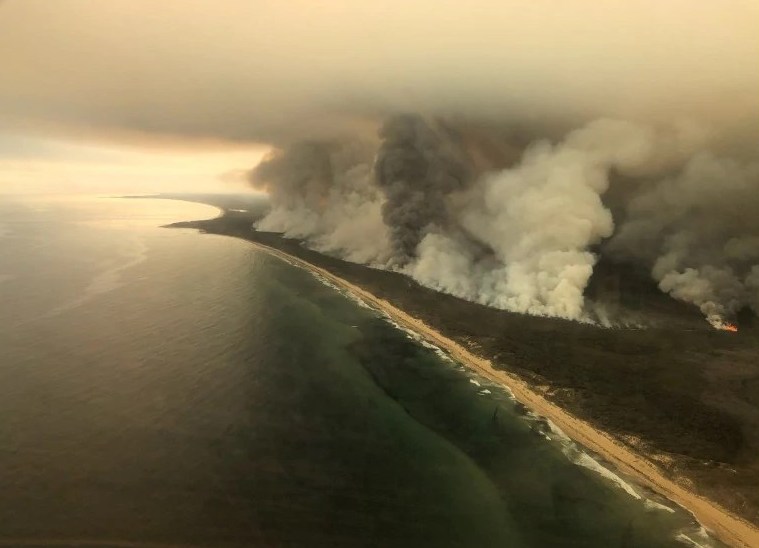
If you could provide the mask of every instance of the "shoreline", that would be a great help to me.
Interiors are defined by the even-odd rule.
[[[486,378],[507,388],[518,401],[534,412],[550,421],[576,443],[598,455],[633,480],[672,501],[692,514],[698,522],[714,537],[732,546],[749,548],[759,546],[759,528],[703,497],[678,484],[664,475],[658,466],[603,431],[599,430],[543,397],[526,382],[512,373],[494,368],[489,360],[478,356],[451,339],[439,333],[422,321],[412,316],[388,302],[324,269],[298,257],[251,239],[243,238],[258,249],[317,275],[358,297],[402,326],[415,332],[424,339],[446,351],[455,360]]]

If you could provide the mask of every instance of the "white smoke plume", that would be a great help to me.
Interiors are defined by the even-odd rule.
[[[627,203],[624,222],[609,246],[611,251],[628,259],[650,263],[652,275],[661,289],[678,299],[698,306],[710,322],[718,328],[728,318],[734,317],[743,307],[750,306],[759,312],[759,286],[757,276],[759,267],[759,163],[720,156],[703,150],[690,158],[679,172],[648,184]]]
[[[390,259],[391,249],[388,231],[382,220],[382,205],[381,194],[372,181],[372,150],[364,143],[334,141],[329,143],[311,142],[298,143],[282,151],[276,152],[251,171],[248,176],[254,187],[269,191],[273,209],[255,225],[259,230],[283,233],[287,237],[304,239],[316,250],[339,256],[351,262],[384,265]]]
[[[694,305],[717,327],[744,307],[759,305],[759,169],[758,164],[710,154],[704,134],[687,125],[660,127],[603,118],[570,132],[557,143],[542,138],[523,148],[520,158],[501,168],[484,161],[483,133],[415,115],[390,117],[378,130],[379,146],[346,141],[299,143],[275,154],[250,172],[253,184],[270,192],[273,209],[256,227],[303,239],[312,247],[357,262],[402,271],[425,286],[483,304],[516,312],[592,321],[583,296],[597,261],[605,256],[645,266],[665,293]],[[605,196],[611,185],[617,185],[616,194]]]
[[[423,284],[492,306],[518,312],[578,319],[583,317],[583,294],[597,257],[588,249],[613,233],[611,212],[602,203],[601,197],[608,187],[610,169],[633,169],[650,160],[654,138],[648,130],[625,122],[600,120],[571,133],[557,146],[543,140],[531,145],[515,167],[483,175],[469,191],[457,217],[468,236],[492,250],[492,254],[476,257],[461,243],[463,239],[439,234],[425,238],[419,250],[419,260],[408,268],[409,273]]]

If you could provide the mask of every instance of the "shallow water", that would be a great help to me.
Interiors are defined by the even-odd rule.
[[[315,546],[681,546],[674,537],[695,525],[682,510],[667,511],[649,503],[643,490],[594,472],[588,456],[513,401],[507,392],[474,375],[309,274],[235,239],[157,228],[171,221],[214,216],[214,208],[168,201],[27,197],[3,201],[0,211],[0,418],[0,545],[62,545]]]

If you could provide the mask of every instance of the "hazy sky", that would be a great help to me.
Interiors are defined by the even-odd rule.
[[[123,184],[148,177],[174,188],[187,178],[187,187],[224,186],[215,176],[253,166],[270,144],[349,131],[373,132],[379,117],[407,109],[477,123],[511,124],[529,131],[563,130],[600,115],[650,120],[694,120],[718,132],[741,135],[759,128],[759,2],[752,0],[475,0],[455,2],[440,0],[393,1],[237,0],[0,0],[0,186],[20,185],[14,174],[25,173],[29,181],[39,176],[55,186],[56,169],[70,164],[67,186],[111,177]]]

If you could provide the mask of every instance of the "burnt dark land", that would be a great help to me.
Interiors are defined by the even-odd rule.
[[[354,264],[310,250],[297,240],[284,238],[279,234],[253,231],[251,224],[265,209],[257,198],[222,195],[163,195],[159,197],[206,203],[221,208],[224,213],[215,219],[177,223],[170,227],[194,228],[206,233],[231,236],[265,244],[308,261],[384,299],[492,362],[495,367],[517,374],[552,401],[657,462],[664,473],[750,521],[759,524],[759,321],[749,312],[738,316],[739,333],[714,330],[695,308],[676,301],[661,293],[645,272],[638,272],[623,264],[598,264],[586,293],[589,300],[603,304],[613,317],[634,318],[633,326],[606,328],[564,320],[517,314],[490,308],[425,288],[404,275]]]

